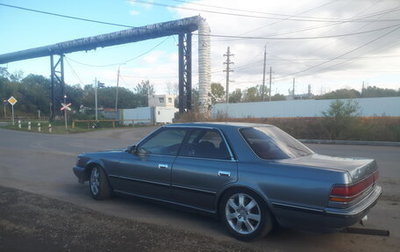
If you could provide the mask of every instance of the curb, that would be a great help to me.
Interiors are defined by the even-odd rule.
[[[302,143],[321,144],[330,144],[349,145],[361,145],[380,146],[391,146],[400,147],[400,142],[379,141],[366,141],[346,140],[333,140],[315,139],[299,139]]]

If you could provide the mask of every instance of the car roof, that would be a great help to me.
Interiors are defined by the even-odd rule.
[[[271,126],[273,125],[265,124],[248,123],[238,122],[193,122],[189,123],[183,123],[169,124],[163,127],[189,127],[187,128],[194,127],[202,127],[221,128],[238,128],[259,127],[266,127]]]

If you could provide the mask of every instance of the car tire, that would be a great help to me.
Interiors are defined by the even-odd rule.
[[[238,189],[227,192],[222,198],[219,211],[221,219],[230,234],[239,240],[246,241],[264,237],[272,230],[274,221],[270,212],[264,200],[256,194],[247,189]]]
[[[102,168],[98,166],[94,166],[91,170],[89,180],[89,189],[91,194],[94,199],[98,200],[102,200],[110,198],[112,194],[112,190],[110,186],[106,175]]]

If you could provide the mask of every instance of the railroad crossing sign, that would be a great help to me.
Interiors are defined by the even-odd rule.
[[[71,103],[65,104],[66,103],[61,103],[62,107],[60,109],[61,111],[66,110],[71,111],[70,105],[71,107],[72,104]]]
[[[13,107],[18,101],[17,100],[17,99],[12,96],[7,100]]]

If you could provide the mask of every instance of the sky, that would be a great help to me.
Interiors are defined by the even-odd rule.
[[[0,0],[0,50],[1,54],[122,30],[127,28],[59,17],[3,6],[1,4],[12,5],[41,11],[135,27],[199,15],[205,18],[211,29],[211,80],[225,85],[225,55],[228,45],[233,55],[230,76],[229,90],[242,89],[262,84],[264,48],[266,48],[266,85],[269,86],[269,69],[271,68],[272,95],[278,93],[286,95],[292,87],[294,77],[296,94],[307,93],[310,84],[312,93],[317,95],[343,88],[352,88],[361,91],[362,85],[396,89],[400,89],[400,0],[284,0],[276,1],[254,0],[115,0],[56,1],[44,0]],[[96,78],[108,86],[116,86],[118,68],[120,68],[120,86],[132,89],[143,80],[149,80],[158,94],[175,93],[178,80],[178,36],[171,36],[149,40],[65,55],[65,80],[67,84],[93,84]],[[22,71],[25,76],[32,73],[50,77],[50,57],[43,57],[0,65],[12,73]],[[198,82],[197,55],[197,32],[193,34],[193,82],[195,88]]]

